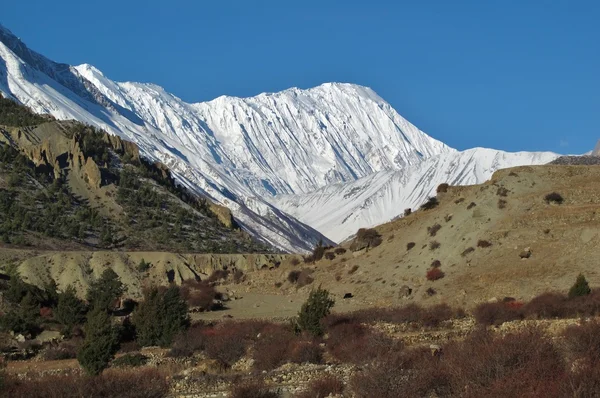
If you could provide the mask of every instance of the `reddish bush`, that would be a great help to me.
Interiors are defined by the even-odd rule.
[[[31,379],[21,379],[8,377],[0,395],[13,398],[31,398],[35,397],[64,398],[94,397],[135,398],[155,398],[166,397],[169,391],[169,387],[165,375],[154,369],[146,368],[133,371],[120,370],[116,371],[107,370],[98,376],[94,377],[75,374],[67,375],[39,375]]]
[[[499,325],[505,322],[521,319],[523,319],[523,312],[521,308],[516,309],[507,303],[501,302],[496,302],[494,303],[482,303],[475,307],[473,314],[477,322],[486,325]]]
[[[565,345],[572,359],[580,359],[586,361],[589,365],[594,366],[600,365],[600,323],[597,319],[590,321],[584,321],[579,325],[571,326],[564,330],[563,335]]]
[[[425,327],[437,327],[443,322],[453,318],[455,314],[451,307],[446,304],[438,304],[425,309],[423,311],[420,317],[420,323]]]
[[[523,311],[526,317],[534,319],[562,317],[568,314],[569,311],[567,307],[567,298],[559,293],[551,292],[542,294],[534,298],[524,306]]]
[[[77,357],[77,351],[82,341],[81,339],[72,339],[74,340],[61,342],[58,346],[52,347],[47,347],[42,353],[43,359],[47,361],[56,360],[72,359]]]
[[[323,359],[323,350],[320,346],[317,341],[306,339],[298,339],[293,341],[289,348],[289,360],[294,363],[300,363],[298,364],[309,363],[318,364],[322,363]]]
[[[344,390],[344,384],[339,378],[332,375],[328,375],[316,380],[311,381],[308,386],[307,390],[297,395],[296,394],[296,398],[325,398],[333,394],[333,396],[342,394]]]
[[[203,311],[209,311],[214,309],[214,304],[217,293],[214,287],[205,281],[187,280],[182,283],[180,290],[181,295],[190,307],[199,309]]]
[[[227,366],[231,366],[245,355],[249,346],[258,338],[259,333],[262,333],[263,329],[270,327],[270,323],[258,321],[242,321],[240,322],[231,321],[224,322],[215,327],[210,327],[201,332],[204,338],[204,351],[208,357],[215,359]]]
[[[53,314],[53,312],[52,308],[48,307],[41,307],[40,310],[40,316],[43,318],[47,319],[52,318]]]
[[[230,392],[230,398],[279,398],[280,394],[277,392],[270,391],[268,387],[267,387],[262,380],[252,380],[240,384],[234,383]]]
[[[274,369],[287,362],[290,356],[290,348],[292,343],[296,337],[292,330],[279,325],[270,325],[261,331],[261,336],[255,343],[253,352],[254,366],[260,370],[269,370]]]
[[[444,277],[445,275],[443,271],[442,272],[440,268],[432,268],[427,271],[426,276],[427,280],[431,281],[435,281],[440,279]]]
[[[360,324],[355,321],[349,321],[339,323],[329,328],[326,343],[327,348],[332,356],[338,360],[345,363],[363,364],[371,361],[393,350],[399,350],[401,346],[399,342],[397,342],[386,336]]]

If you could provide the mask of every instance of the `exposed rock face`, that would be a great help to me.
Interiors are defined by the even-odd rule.
[[[232,228],[237,227],[232,214],[229,208],[210,202],[209,209],[212,213],[216,215],[219,221],[228,228]]]

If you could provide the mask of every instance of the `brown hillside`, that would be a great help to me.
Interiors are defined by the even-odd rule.
[[[477,186],[452,187],[438,195],[439,205],[434,209],[417,211],[406,217],[377,227],[383,242],[377,247],[356,252],[350,252],[351,243],[343,244],[348,252],[338,255],[332,260],[324,259],[308,267],[313,270],[314,285],[321,284],[339,297],[351,292],[357,305],[373,304],[377,305],[404,304],[412,301],[432,304],[442,302],[469,308],[478,302],[510,296],[522,301],[549,290],[567,291],[581,271],[588,279],[592,287],[600,285],[597,256],[600,252],[600,166],[549,166],[521,167],[498,171],[489,182]],[[553,191],[565,198],[562,204],[546,203],[545,196]],[[443,272],[443,278],[436,280],[427,280],[426,275],[433,265]],[[531,251],[528,259],[520,256],[528,247]],[[408,286],[413,292],[406,298],[404,286]],[[439,249],[430,249],[434,241],[439,243]],[[414,248],[407,250],[409,242],[414,242]]]

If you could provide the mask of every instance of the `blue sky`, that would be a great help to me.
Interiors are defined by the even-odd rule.
[[[353,1],[224,0],[220,1],[80,1],[14,0],[3,3],[0,22],[22,38],[30,47],[56,61],[74,64],[91,63],[113,80],[153,82],[189,102],[209,100],[222,95],[248,96],[295,87],[307,88],[329,81],[349,82],[372,87],[401,114],[424,131],[458,149],[480,146],[509,150],[550,150],[563,153],[580,153],[591,149],[600,136],[600,1],[480,1]]]

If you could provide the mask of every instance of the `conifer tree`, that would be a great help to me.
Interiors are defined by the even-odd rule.
[[[119,336],[118,329],[112,325],[111,319],[107,312],[100,308],[95,308],[88,316],[87,322],[84,327],[85,337],[84,341],[77,354],[77,358],[80,364],[89,375],[99,375],[104,369],[108,367],[119,347]]]
[[[579,274],[574,285],[570,288],[568,296],[571,298],[588,295],[592,292],[587,281],[583,274]]]
[[[319,286],[319,288],[311,291],[307,301],[302,306],[298,315],[297,322],[297,328],[301,331],[305,331],[310,333],[315,336],[319,336],[323,335],[324,331],[321,320],[329,314],[332,307],[334,306],[335,302],[330,296],[329,292]]]

